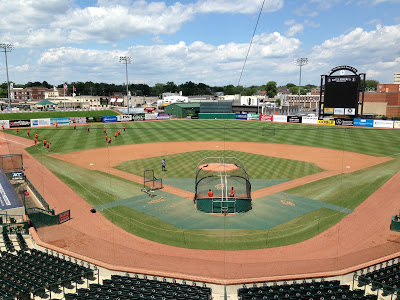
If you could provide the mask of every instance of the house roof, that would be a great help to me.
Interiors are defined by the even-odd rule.
[[[36,105],[53,105],[55,106],[59,104],[57,104],[52,102],[46,99],[44,100],[43,100],[35,104]]]
[[[178,106],[182,108],[200,108],[200,103],[196,102],[197,103],[174,103],[169,105],[174,105]]]

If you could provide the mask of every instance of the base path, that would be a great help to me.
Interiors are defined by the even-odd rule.
[[[391,215],[398,210],[398,196],[400,192],[400,172],[394,176],[357,208],[354,213],[348,215],[339,223],[315,237],[297,244],[275,248],[254,250],[234,251],[194,250],[174,247],[153,242],[130,234],[113,224],[98,213],[94,214],[90,213],[91,206],[42,165],[23,150],[27,143],[25,139],[8,135],[3,135],[8,141],[8,146],[1,145],[1,153],[23,153],[27,176],[57,212],[70,208],[73,219],[61,225],[38,229],[38,236],[33,232],[38,243],[61,252],[85,259],[111,269],[179,278],[223,284],[296,278],[334,275],[350,271],[352,267],[386,256],[395,255],[400,251],[400,243],[387,241],[391,234],[389,227]],[[347,164],[354,170],[382,162],[388,159],[350,153],[339,152],[343,155],[334,165],[328,168],[330,164],[322,159],[317,165],[329,171],[348,172]],[[296,146],[267,144],[274,148],[275,156],[315,162],[315,156],[322,151],[334,151],[334,150],[306,148],[315,154],[304,153],[304,147],[298,147],[296,153],[290,153],[290,149],[294,150]],[[125,157],[113,156],[112,166],[126,160],[145,157],[141,150],[128,153],[113,146],[110,150],[114,153],[125,153]],[[234,150],[271,155],[251,144],[236,143]],[[181,149],[171,144],[171,151],[176,153],[205,148],[196,143],[184,142]],[[81,164],[90,161],[92,150],[81,152]],[[152,156],[165,155],[164,149],[152,145]],[[218,142],[206,143],[201,144],[215,147]],[[135,145],[137,150],[144,149],[146,145]],[[101,163],[100,158],[91,162]],[[105,149],[97,149],[99,154]],[[225,145],[222,141],[220,151]],[[74,153],[65,155],[72,157]]]

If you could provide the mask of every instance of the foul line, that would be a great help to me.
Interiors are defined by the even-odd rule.
[[[12,140],[6,138],[0,137],[0,138],[5,140],[8,141],[16,143],[24,146],[29,147],[29,145],[27,145],[23,143],[22,143]]]

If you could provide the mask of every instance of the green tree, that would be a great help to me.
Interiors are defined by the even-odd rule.
[[[287,82],[286,87],[290,89],[291,87],[295,87],[296,85],[292,83],[288,83]]]
[[[293,86],[295,87],[290,87],[289,89],[291,94],[296,95],[294,94],[298,94],[298,86]],[[306,95],[307,93],[307,92],[302,86],[300,90],[301,95]]]
[[[277,89],[277,85],[275,81],[269,81],[266,86],[266,93],[269,98],[271,98],[275,97],[278,91]]]
[[[278,97],[275,101],[275,102],[279,107],[281,105],[281,101]]]
[[[365,89],[368,90],[373,91],[377,89],[377,85],[379,84],[379,81],[375,80],[366,80],[365,83]]]

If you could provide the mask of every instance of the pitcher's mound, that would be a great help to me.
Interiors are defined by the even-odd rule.
[[[238,167],[234,164],[213,163],[208,163],[210,164],[203,164],[198,166],[199,169],[202,169],[206,171],[223,172],[228,171],[232,171],[238,169]]]

